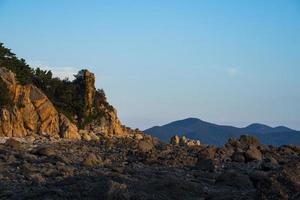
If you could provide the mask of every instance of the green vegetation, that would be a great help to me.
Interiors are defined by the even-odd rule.
[[[12,102],[9,96],[9,92],[6,86],[3,81],[0,80],[0,93],[1,91],[0,100],[0,107],[6,107],[10,106]]]
[[[4,47],[3,43],[0,43],[0,67],[5,67],[10,70],[14,72],[19,83],[23,85],[28,84],[33,84],[43,91],[52,102],[59,112],[63,113],[70,119],[75,122],[81,127],[104,115],[104,113],[101,109],[97,109],[92,113],[88,116],[86,116],[86,110],[87,108],[85,104],[84,95],[83,97],[84,92],[85,84],[80,75],[84,70],[80,71],[75,77],[75,81],[70,81],[67,79],[62,80],[58,78],[53,77],[52,72],[47,70],[42,70],[39,68],[33,69],[26,63],[24,59],[17,58],[15,54],[11,52],[11,50],[5,47]],[[97,90],[96,95],[97,102],[95,102],[95,107],[100,108],[100,104],[109,110],[111,110],[114,108],[107,102],[105,94],[103,90]],[[0,89],[1,93],[0,98],[0,106],[2,107],[10,104],[10,101],[5,94],[7,90],[4,85],[0,83]]]

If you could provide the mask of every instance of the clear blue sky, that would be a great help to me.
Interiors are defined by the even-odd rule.
[[[300,1],[284,0],[254,1],[238,0],[234,1],[168,0],[135,1],[131,0],[80,1],[68,0],[25,0],[0,0],[0,39],[19,56],[25,58],[29,64],[51,69],[60,75],[68,75],[82,68],[88,68],[97,75],[97,88],[104,88],[110,101],[117,109],[123,123],[132,127],[146,128],[189,117],[196,117],[212,122],[242,126],[256,121],[273,125],[286,125],[300,130]]]

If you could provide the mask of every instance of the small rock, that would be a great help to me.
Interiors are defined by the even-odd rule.
[[[261,162],[261,166],[262,170],[266,171],[275,170],[279,168],[280,167],[276,159],[272,158],[273,157],[269,157],[265,159],[264,159],[262,163]]]
[[[242,135],[239,140],[242,145],[249,146],[260,146],[261,144],[258,138],[254,136],[246,135]]]
[[[176,135],[172,137],[170,141],[170,144],[177,145],[179,145],[180,141],[180,137],[177,135]]]
[[[84,160],[82,164],[85,166],[89,167],[102,166],[103,163],[101,158],[97,157],[95,154],[91,153],[84,159]]]
[[[127,185],[119,183],[114,181],[110,181],[109,184],[109,190],[108,190],[106,199],[129,199],[129,197],[127,193]]]
[[[176,135],[172,137],[170,141],[170,144],[184,146],[191,147],[196,146],[200,146],[201,144],[202,143],[198,140],[195,140],[189,139],[184,136],[181,137],[177,135]]]
[[[40,174],[32,174],[32,176],[31,174],[29,178],[34,182],[38,184],[40,184],[44,182],[45,182],[45,178]]]
[[[36,152],[37,155],[46,156],[48,157],[56,155],[56,153],[52,148],[48,147],[41,147],[43,148],[39,148]]]
[[[239,172],[233,171],[227,171],[229,172],[225,172],[217,177],[216,182],[217,185],[223,185],[230,186],[241,189],[249,189],[254,186],[253,185],[250,179],[247,175],[238,173]]]
[[[16,161],[16,157],[15,156],[11,154],[12,155],[8,155],[5,157],[5,161],[9,163],[12,163]]]
[[[138,145],[139,152],[140,151],[144,153],[146,153],[150,151],[154,148],[153,144],[149,143],[151,142],[145,141],[140,141]]]
[[[245,162],[245,158],[244,153],[240,152],[234,152],[232,156],[231,157],[232,161],[237,162]]]
[[[250,146],[250,148],[246,151],[245,156],[245,157],[247,161],[261,161],[262,159],[262,154],[256,147],[252,146]]]
[[[134,137],[134,139],[138,140],[142,140],[144,138],[142,134],[135,134]]]
[[[206,159],[204,160],[199,160],[197,164],[198,168],[204,171],[209,171],[213,172],[215,169],[215,164],[213,160],[211,159]]]
[[[91,136],[86,132],[84,133],[83,133],[82,137],[85,141],[89,141],[88,142],[92,140]]]
[[[100,140],[100,138],[93,132],[89,132],[89,134],[91,138],[91,140],[96,141]]]
[[[33,136],[26,136],[25,140],[29,143],[32,143],[37,139]]]
[[[14,150],[17,150],[18,151],[23,149],[23,146],[21,142],[13,138],[9,138],[6,142],[5,144]]]

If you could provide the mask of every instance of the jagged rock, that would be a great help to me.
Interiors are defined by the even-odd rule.
[[[198,156],[200,157],[198,158],[207,159],[214,159],[217,151],[217,148],[213,146],[207,146],[204,148],[200,150],[202,151],[200,151]]]
[[[86,109],[86,115],[90,115],[93,111],[94,107],[95,95],[96,90],[95,87],[95,75],[87,70],[83,70],[81,75],[83,80],[84,80],[84,84],[83,84],[85,88],[84,89],[84,97]]]
[[[85,117],[89,117],[93,115],[101,113],[102,114],[98,116],[89,123],[88,124],[84,123],[86,129],[94,129],[94,132],[99,133],[106,135],[110,135],[121,136],[127,135],[126,132],[117,116],[117,111],[110,105],[103,98],[99,91],[96,91],[95,84],[95,75],[87,70],[81,70],[78,76],[81,80],[81,87],[83,99],[85,107]]]
[[[76,140],[80,140],[81,138],[81,137],[78,132],[77,126],[69,121],[67,117],[66,117],[62,114],[61,113],[59,118],[60,120],[60,134],[62,138]]]
[[[99,118],[101,119],[97,119],[92,123],[95,123],[95,125],[93,125],[95,129],[94,132],[103,134],[109,136],[113,135],[114,136],[118,136],[122,137],[123,136],[127,136],[127,134],[126,130],[124,130],[120,121],[118,117],[117,116],[117,111],[114,109],[110,110],[105,107],[105,106],[102,105],[96,108],[102,110],[103,113],[106,113],[105,116]]]
[[[184,136],[181,137],[177,135],[176,135],[172,137],[170,141],[170,144],[184,146],[192,147],[193,146],[200,146],[201,144],[199,140],[195,140],[189,139]]]
[[[16,81],[15,74],[3,67],[0,67],[0,81],[3,81],[6,85],[9,91],[10,96],[13,105],[10,107],[0,108],[0,136],[15,137],[24,137],[31,134],[46,135],[53,137],[61,137],[69,139],[78,139],[77,127],[69,121],[66,117],[61,114],[59,114],[49,99],[36,87],[32,85],[21,85]]]
[[[172,137],[171,138],[170,144],[175,145],[179,145],[180,143],[180,137],[177,135],[176,135]]]

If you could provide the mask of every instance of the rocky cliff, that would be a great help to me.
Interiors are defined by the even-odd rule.
[[[79,138],[77,129],[84,129],[89,132],[97,134],[122,136],[133,133],[134,131],[123,126],[118,118],[116,110],[108,103],[104,91],[95,88],[95,75],[86,69],[80,71],[75,75],[75,79],[72,81],[66,79],[62,80],[52,76],[52,72],[38,68],[34,69],[27,65],[25,60],[19,58],[0,42],[0,92],[0,109],[1,113],[0,120],[1,135],[6,136],[11,136],[22,137],[33,134],[45,135],[53,137],[74,138]]]
[[[0,117],[0,136],[15,137],[25,137],[31,135],[37,135],[57,138],[76,139],[81,139],[77,126],[91,132],[106,135],[123,136],[134,132],[133,130],[124,127],[121,123],[114,108],[106,100],[100,90],[97,91],[94,84],[95,82],[95,75],[87,70],[81,70],[77,76],[77,82],[73,83],[76,87],[75,94],[81,103],[83,112],[82,116],[74,116],[75,120],[73,122],[67,118],[64,114],[58,111],[43,91],[32,84],[20,85],[15,74],[2,66],[0,69],[0,80],[8,90],[9,101],[11,102],[9,106],[0,106],[1,110]]]
[[[0,108],[0,136],[15,137],[23,137],[31,135],[39,135],[59,138],[76,139],[80,139],[80,135],[78,133],[76,125],[70,122],[67,117],[57,111],[49,99],[38,88],[31,84],[25,85],[20,85],[16,79],[14,73],[3,67],[0,70],[0,80],[6,85],[11,105]]]
[[[83,124],[85,129],[89,130],[93,130],[93,131],[102,133],[106,135],[115,135],[119,136],[126,135],[128,131],[122,126],[120,121],[117,115],[117,112],[107,101],[104,94],[102,94],[103,90],[96,90],[95,85],[95,75],[87,70],[81,70],[77,76],[77,78],[79,85],[79,92],[82,97],[82,101],[85,108],[83,119],[78,125],[80,126]]]

